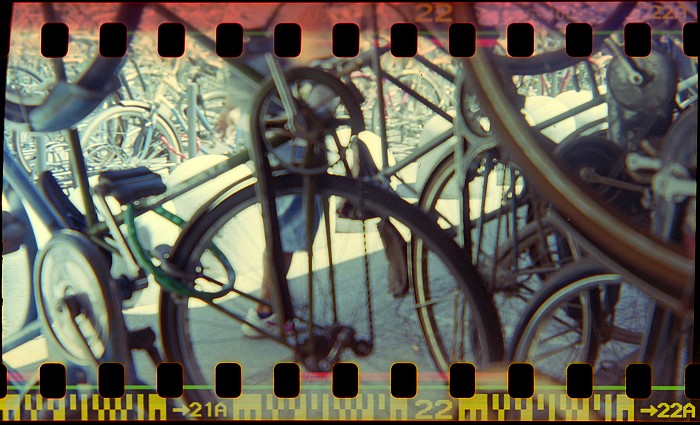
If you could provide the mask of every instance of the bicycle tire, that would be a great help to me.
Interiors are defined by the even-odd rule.
[[[601,387],[625,385],[625,368],[631,363],[642,362],[652,364],[654,385],[682,385],[684,361],[690,359],[692,332],[692,318],[683,329],[681,319],[671,313],[671,319],[664,318],[664,313],[649,295],[639,290],[592,258],[588,258],[568,267],[552,277],[550,286],[533,300],[509,349],[508,360],[513,361],[546,362],[539,367],[533,364],[538,372],[561,384],[565,381],[566,370],[561,369],[554,375],[549,368],[556,362],[544,360],[544,356],[541,352],[528,353],[539,343],[527,341],[540,328],[545,328],[547,311],[555,311],[558,305],[571,300],[579,302],[570,303],[569,308],[580,308],[582,304],[578,298],[584,292],[591,301],[588,311],[591,318],[588,322],[590,329],[581,333],[592,334],[593,343],[587,358],[574,359],[573,362],[585,361],[594,368],[594,382]],[[641,408],[656,404],[667,397],[670,393],[656,392],[649,398],[638,401]],[[544,346],[552,346],[552,337],[565,335],[558,329],[551,338],[546,336],[542,339]],[[572,319],[571,312],[576,310],[566,309],[558,317]],[[652,328],[658,324],[656,339],[648,340]],[[645,353],[645,344],[650,343],[650,352]],[[677,390],[676,397],[683,397],[682,392]],[[657,311],[663,313],[659,317],[655,316]]]
[[[73,261],[83,260],[83,265],[89,268],[83,276],[87,276],[95,282],[99,288],[99,294],[90,294],[98,298],[90,297],[91,307],[101,304],[106,308],[96,313],[105,315],[104,321],[107,325],[107,329],[100,329],[109,333],[105,341],[101,341],[98,349],[102,348],[103,353],[94,359],[99,363],[104,362],[119,362],[125,365],[127,373],[127,383],[133,379],[130,353],[128,344],[127,330],[121,310],[121,299],[117,294],[116,287],[109,277],[109,262],[100,250],[96,250],[88,238],[77,232],[69,230],[63,230],[53,236],[39,254],[34,267],[34,293],[36,305],[41,312],[40,317],[44,334],[53,346],[71,363],[83,366],[90,366],[90,362],[78,356],[77,352],[64,345],[62,338],[67,335],[54,323],[50,323],[46,312],[48,308],[56,316],[63,315],[65,320],[65,313],[62,308],[51,305],[42,296],[42,278],[46,277],[43,272],[48,256],[52,249],[57,250],[62,254],[71,249],[76,250],[80,255],[72,257]],[[65,294],[76,294],[75,288]],[[86,373],[95,374],[96,379],[96,370],[90,370]],[[70,287],[66,282],[62,281],[66,288]],[[61,319],[52,315],[52,319]]]
[[[39,172],[37,161],[37,156],[39,152],[37,145],[39,143],[46,143],[45,150],[46,155],[45,164],[47,170],[51,171],[58,180],[62,183],[67,180],[72,183],[72,176],[66,177],[66,173],[70,174],[69,160],[60,161],[61,153],[65,156],[69,155],[70,150],[64,136],[61,132],[51,133],[47,135],[44,133],[33,133],[25,132],[29,139],[22,141],[23,131],[19,130],[14,132],[13,143],[17,158],[19,163],[29,176],[35,175]]]
[[[642,345],[650,317],[648,313],[653,299],[630,285],[625,284],[622,278],[593,258],[587,258],[579,261],[563,269],[548,280],[546,288],[532,300],[517,329],[513,341],[508,350],[508,359],[513,362],[528,361],[545,361],[547,366],[536,368],[542,373],[562,382],[565,378],[565,370],[559,370],[553,377],[547,368],[555,363],[544,359],[543,353],[529,355],[533,348],[541,348],[534,339],[539,328],[544,327],[550,316],[556,315],[556,310],[561,303],[567,303],[560,314],[558,321],[563,324],[566,320],[574,321],[573,327],[581,326],[588,343],[579,358],[570,359],[560,365],[564,367],[573,362],[585,362],[591,364],[599,375],[600,385],[624,385],[624,367],[615,373],[602,370],[605,362],[616,362],[623,361],[631,355],[636,355],[633,347]],[[544,338],[544,347],[552,343],[551,338]],[[621,311],[625,304],[629,304],[627,315]],[[559,329],[556,335],[565,335]],[[629,329],[634,325],[640,329]],[[646,308],[648,317],[644,317]],[[625,324],[625,319],[632,321]],[[577,311],[582,312],[579,317]]]
[[[426,248],[434,249],[439,258],[449,270],[450,276],[457,281],[457,288],[473,301],[469,304],[478,312],[476,319],[483,355],[477,363],[484,364],[500,360],[503,355],[503,344],[495,308],[475,273],[470,273],[457,246],[432,223],[425,219],[422,212],[416,207],[406,203],[395,194],[374,186],[365,185],[360,188],[357,181],[339,176],[323,175],[316,182],[317,193],[330,196],[338,196],[358,202],[375,211],[381,211],[382,216],[389,216],[404,223],[413,232],[411,236],[423,238]],[[192,333],[189,329],[189,312],[186,301],[178,301],[165,292],[161,294],[160,314],[163,348],[168,359],[183,364],[185,371],[185,384],[201,385],[207,382],[206,374],[214,371],[203,372],[193,351]],[[220,228],[236,215],[236,210],[247,203],[257,205],[255,185],[251,184],[230,196],[190,225],[173,248],[173,264],[178,264],[190,271],[194,263],[198,263],[197,247],[209,238],[211,230]],[[302,177],[298,175],[284,175],[273,178],[273,185],[278,193],[296,193],[303,190]],[[189,401],[205,402],[215,398],[211,390],[198,389],[185,392],[185,398]],[[441,371],[446,372],[449,365],[444,359],[433,359]],[[429,333],[428,339],[436,337]],[[352,290],[346,285],[346,291]]]
[[[693,280],[694,263],[683,255],[680,249],[662,242],[651,236],[647,230],[634,226],[618,213],[605,206],[603,201],[589,190],[574,183],[572,179],[536,141],[528,124],[520,113],[510,106],[514,97],[505,93],[513,88],[504,86],[497,76],[502,67],[496,64],[487,52],[462,62],[469,74],[475,77],[474,82],[478,88],[480,101],[490,114],[493,126],[505,148],[513,157],[519,158],[520,166],[531,181],[562,214],[570,220],[571,226],[598,250],[598,254],[607,258],[611,264],[616,265],[616,271],[655,292],[656,296],[674,308],[691,309],[687,295]],[[469,22],[478,22],[470,5],[455,8],[455,18]],[[543,66],[532,58],[516,62]]]
[[[19,163],[26,172],[31,175],[33,169],[30,165],[30,161],[35,160],[36,158],[36,148],[32,149],[25,149],[21,140],[22,132],[20,131],[15,131],[10,129],[6,129],[6,134],[9,130],[12,140],[11,145],[17,158]],[[7,138],[7,134],[5,137]]]
[[[517,233],[506,231],[495,244],[482,249],[488,251],[483,254],[485,260],[473,266],[481,275],[488,291],[492,295],[503,325],[506,341],[515,326],[521,310],[525,310],[525,303],[538,289],[549,275],[574,259],[572,253],[576,248],[569,246],[572,242],[570,238],[563,237],[561,229],[549,218],[548,211],[541,218],[535,218],[531,207],[531,203],[524,194],[517,209],[527,208],[526,218],[520,216]],[[443,227],[445,222],[449,234],[456,238],[458,233],[452,230],[458,226],[449,219],[458,219],[458,206],[449,209],[449,205],[438,207],[439,203],[445,201],[443,194],[448,198],[447,202],[456,202],[458,189],[454,183],[454,154],[450,152],[436,168],[427,181],[419,199],[419,206],[432,217],[438,217],[438,223]],[[494,211],[482,215],[485,222],[483,227],[493,229],[498,218]],[[419,287],[425,284],[422,276],[418,275],[413,278],[414,285]],[[477,231],[477,219],[471,219],[471,234]],[[422,260],[418,253],[414,252],[414,263],[420,264]],[[476,249],[475,240],[472,244],[472,258],[475,258]],[[508,210],[512,207],[508,204],[501,207]],[[470,208],[465,205],[465,213],[469,214]],[[489,240],[490,236],[487,234],[481,237]],[[514,250],[517,245],[518,253],[515,257]],[[421,290],[429,292],[429,288]]]
[[[121,120],[124,116],[129,116],[137,118],[142,118],[145,122],[149,122],[152,115],[153,115],[152,106],[144,102],[132,101],[124,101],[103,111],[94,117],[92,121],[85,130],[81,138],[81,143],[85,152],[86,161],[89,165],[90,144],[102,124],[112,119]],[[160,132],[165,138],[167,145],[165,151],[167,154],[169,162],[176,164],[181,162],[181,155],[182,151],[179,139],[171,123],[164,117],[160,114],[156,114],[154,122],[156,130]],[[144,165],[150,168],[149,163]],[[117,145],[121,150],[121,144]]]

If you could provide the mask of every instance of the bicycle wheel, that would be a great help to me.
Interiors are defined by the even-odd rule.
[[[471,166],[465,193],[469,199],[468,205],[464,205],[464,215],[469,215],[468,234],[463,239],[471,245],[471,259],[493,297],[503,325],[505,341],[509,340],[528,301],[541,287],[547,276],[555,272],[565,264],[573,260],[571,241],[564,237],[561,230],[550,220],[545,208],[528,195],[522,178],[504,168],[498,171],[492,161],[499,161],[492,154],[477,158]],[[419,200],[419,205],[432,217],[436,217],[439,225],[453,237],[458,238],[460,230],[460,190],[455,175],[454,154],[449,154],[438,166],[428,180]],[[414,278],[414,284],[422,291],[430,292],[429,279],[417,274]],[[507,197],[514,196],[509,187],[515,182],[516,214],[511,213],[514,203]],[[413,251],[415,264],[422,264],[421,252]]]
[[[86,162],[90,168],[99,172],[111,168],[129,168],[139,166],[145,166],[155,171],[164,169],[169,170],[181,161],[183,156],[179,140],[171,125],[165,118],[154,112],[151,107],[144,103],[129,101],[111,107],[97,115],[85,130],[81,138],[81,143],[84,148],[84,154]]]
[[[42,136],[39,134],[22,131],[14,131],[10,129],[5,129],[5,138],[10,142],[9,144],[12,148],[17,159],[20,164],[27,173],[31,174],[33,170],[33,166],[37,155],[37,143],[36,138]]]
[[[528,178],[561,213],[570,220],[571,226],[587,240],[597,247],[600,253],[618,265],[616,272],[624,273],[626,277],[657,292],[665,302],[677,306],[679,300],[686,300],[694,264],[680,253],[680,249],[661,242],[650,236],[649,232],[628,222],[622,214],[610,208],[589,189],[576,183],[569,174],[536,139],[530,126],[520,112],[513,106],[518,104],[512,83],[507,80],[514,74],[537,74],[566,67],[579,61],[575,58],[569,58],[560,44],[558,49],[521,60],[496,55],[485,48],[473,58],[464,61],[465,68],[478,88],[478,95],[481,103],[489,113],[492,125],[504,147],[513,157],[518,159],[520,167]],[[608,14],[595,13],[592,21],[582,20],[594,23],[594,32],[601,41],[608,35],[599,29],[618,30],[634,5],[622,3]],[[485,25],[485,14],[479,20],[473,5],[459,5],[455,9],[455,19],[478,23],[482,29]],[[586,9],[596,10],[590,6]],[[603,16],[608,17],[601,22]]]
[[[43,330],[50,344],[54,346],[63,357],[73,364],[88,367],[86,372],[96,379],[96,366],[102,362],[122,362],[131,375],[131,358],[127,338],[127,331],[121,311],[121,302],[116,290],[108,276],[109,264],[105,256],[83,235],[73,231],[63,230],[52,237],[39,254],[34,269],[34,289],[35,301],[40,313]],[[128,376],[129,381],[134,377]]]
[[[70,149],[62,132],[50,133],[51,134],[6,130],[11,132],[11,139],[18,161],[29,175],[37,175],[40,171],[38,164],[37,157],[40,151],[39,144],[44,143],[45,145],[44,150],[45,154],[44,163],[47,170],[51,171],[61,184],[72,182],[70,163]]]
[[[349,326],[358,340],[364,341],[361,352],[342,350],[343,361],[356,361],[364,372],[386,372],[397,359],[415,356],[408,347],[420,339],[420,328],[412,311],[417,309],[422,323],[431,320],[425,310],[447,309],[456,298],[462,298],[463,322],[471,327],[470,339],[464,342],[464,357],[481,366],[502,358],[503,346],[497,315],[476,274],[469,273],[456,245],[424,217],[420,210],[404,202],[395,194],[371,185],[359,186],[357,181],[339,176],[323,175],[316,180],[317,196],[325,207],[322,219],[312,249],[294,254],[288,278],[291,300],[295,310],[294,325],[302,342],[312,322],[319,334],[315,337],[331,346],[333,341],[326,336],[339,324]],[[234,313],[242,320],[250,308],[254,308],[260,300],[255,298],[262,287],[263,253],[266,246],[260,206],[255,195],[255,186],[251,185],[230,196],[193,223],[173,250],[172,261],[199,279],[188,283],[206,292],[221,287],[204,279],[226,282],[235,277],[237,291],[216,301],[216,308],[211,308],[195,299],[178,300],[167,293],[162,293],[160,313],[164,349],[168,359],[181,363],[185,369],[185,385],[207,385],[201,389],[187,391],[184,396],[190,401],[206,402],[217,399],[212,389],[215,365],[221,361],[241,362],[244,372],[244,387],[271,378],[272,367],[277,361],[289,361],[292,353],[270,339],[247,342],[242,337],[239,322],[230,317]],[[385,218],[389,217],[403,238],[416,238],[415,246],[431,253],[429,264],[434,278],[452,290],[449,300],[427,300],[417,305],[394,298],[387,291],[387,276],[397,264],[387,259],[379,234],[371,231],[379,219],[363,221],[336,219],[333,205],[343,201],[366,208]],[[273,179],[278,206],[285,202],[283,198],[300,199],[304,190],[301,175],[284,175]],[[448,370],[450,357],[446,351],[436,352],[430,350],[440,371]],[[434,341],[433,347],[440,344],[441,334],[429,330],[425,337]],[[313,277],[313,292],[309,288],[308,277]],[[305,231],[296,237],[305,240]],[[297,345],[291,340],[291,350]]]
[[[593,259],[584,259],[563,269],[548,280],[543,291],[533,298],[516,331],[508,355],[509,360],[515,362],[531,362],[538,373],[565,385],[566,369],[570,363],[584,362],[593,365],[595,385],[624,385],[624,372],[627,364],[639,360],[641,347],[651,319],[651,308],[654,302],[649,296],[633,286],[626,283],[619,275],[612,273]]]

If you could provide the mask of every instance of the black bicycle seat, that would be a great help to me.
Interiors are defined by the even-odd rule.
[[[95,188],[96,193],[103,196],[113,196],[121,204],[127,204],[146,197],[162,194],[166,191],[166,187],[162,180],[161,176],[151,171],[145,167],[137,167],[129,170],[109,171],[104,172],[99,175],[98,184]]]

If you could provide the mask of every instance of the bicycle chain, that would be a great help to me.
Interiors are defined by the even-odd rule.
[[[364,256],[365,278],[369,316],[368,321],[369,319],[370,340],[373,345],[374,339],[374,327],[372,310],[371,293],[371,288],[369,276],[369,265],[367,244],[366,227],[366,220],[362,220],[363,234]]]

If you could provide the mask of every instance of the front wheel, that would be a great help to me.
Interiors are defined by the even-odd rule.
[[[103,362],[120,362],[125,366],[128,382],[133,378],[131,359],[128,344],[127,330],[121,310],[121,301],[108,275],[109,261],[84,235],[73,231],[63,230],[53,236],[40,253],[34,267],[34,290],[35,302],[39,310],[43,333],[46,337],[49,345],[61,359],[65,359],[68,363],[85,368],[88,375],[95,374],[96,366]]]
[[[568,365],[574,363],[588,363],[593,369],[594,392],[602,393],[625,385],[626,366],[634,362],[651,364],[653,372],[652,381],[654,386],[676,386],[681,384],[685,362],[692,337],[692,320],[684,320],[665,310],[648,295],[629,283],[619,275],[611,272],[591,257],[567,266],[548,280],[543,291],[533,299],[516,331],[508,356],[509,362],[526,362],[532,364],[536,372],[535,380],[551,382],[555,385],[565,385]],[[635,407],[642,408],[657,404],[671,395],[666,391],[653,391],[650,398],[635,401]],[[680,401],[682,396],[678,391],[674,396]],[[609,408],[601,407],[600,412]]]
[[[476,273],[470,273],[456,244],[424,216],[418,208],[408,204],[393,193],[371,185],[358,187],[359,182],[338,176],[322,175],[316,180],[317,208],[312,249],[306,249],[306,215],[294,209],[304,205],[302,178],[294,174],[274,178],[282,244],[285,252],[294,252],[287,277],[297,341],[304,341],[313,325],[320,354],[327,354],[322,343],[333,343],[334,328],[345,327],[361,345],[343,350],[332,361],[354,361],[365,372],[388,372],[395,360],[418,361],[410,347],[420,345],[421,322],[426,330],[433,311],[441,311],[446,316],[459,315],[460,326],[469,328],[469,338],[461,342],[462,358],[481,366],[500,360],[503,354],[503,343],[497,314]],[[234,291],[210,304],[192,298],[179,300],[165,292],[161,298],[160,316],[164,350],[169,361],[178,362],[185,368],[185,385],[203,386],[185,393],[189,402],[217,402],[213,389],[214,369],[218,363],[236,361],[244,368],[243,386],[270,381],[273,365],[280,361],[289,361],[293,352],[302,349],[292,336],[288,349],[269,338],[252,340],[244,337],[240,324],[262,301],[260,295],[264,276],[263,257],[266,246],[261,209],[252,184],[224,200],[194,223],[173,250],[172,261],[187,273],[198,276],[191,284],[200,291],[213,292],[222,288],[216,282],[225,283],[235,279]],[[347,202],[375,213],[392,224],[404,242],[410,238],[425,255],[436,285],[448,291],[450,297],[424,299],[419,303],[407,302],[409,298],[393,298],[387,288],[387,277],[401,270],[400,256],[386,257],[386,245],[377,229],[379,218],[364,221],[338,219],[334,211],[341,202]],[[432,331],[424,335],[429,342],[433,357],[440,370],[446,372],[451,360],[447,335]],[[409,265],[403,264],[405,274]]]
[[[593,365],[596,385],[624,385],[624,371],[627,364],[640,359],[641,349],[650,319],[653,302],[649,296],[624,281],[619,275],[612,273],[593,259],[584,259],[563,269],[548,280],[543,291],[533,298],[516,331],[509,352],[509,360],[516,362],[531,362],[538,374],[546,376],[560,383],[565,383],[566,369],[570,363],[584,362]]]

